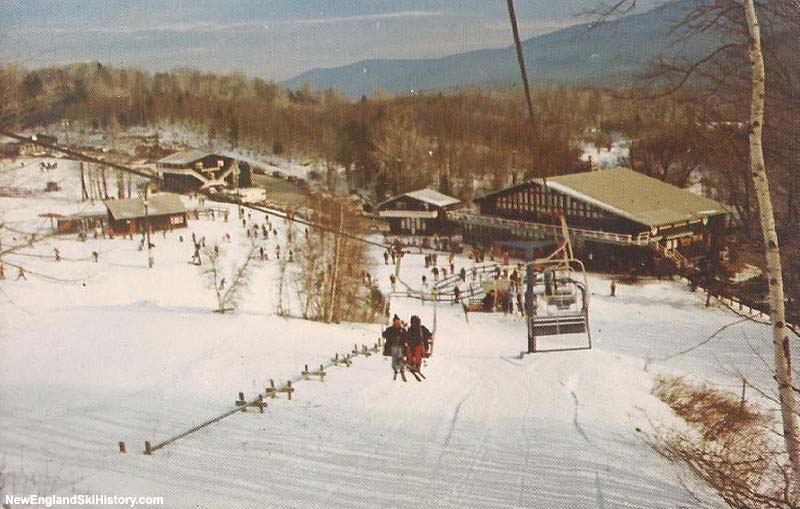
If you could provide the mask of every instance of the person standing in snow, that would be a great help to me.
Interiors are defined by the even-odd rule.
[[[406,381],[405,372],[405,365],[404,360],[405,350],[406,332],[402,325],[399,317],[395,314],[392,321],[392,325],[385,330],[382,335],[385,341],[384,350],[384,356],[392,356],[392,367],[394,374],[393,380],[396,380],[399,372],[404,382]]]
[[[521,287],[521,285],[518,285],[516,289],[516,299],[517,307],[520,312],[520,313],[523,317],[525,314],[525,310],[523,304],[523,295]]]
[[[54,248],[54,253],[55,261],[60,262],[61,260],[60,252],[58,248]]]
[[[503,294],[503,310],[504,314],[509,314],[509,313],[513,315],[513,304],[514,300],[513,293],[513,288],[509,287]]]
[[[394,274],[390,274],[390,282],[392,290],[392,292],[396,292],[396,278]]]
[[[484,298],[482,299],[483,307],[484,312],[494,312],[495,302],[496,299],[494,290],[490,290],[489,292],[485,294]]]
[[[192,257],[192,263],[193,263],[199,266],[202,265],[200,254],[200,244],[196,242],[195,241],[194,248],[194,253]]]
[[[19,266],[18,269],[17,282],[19,279],[23,279],[27,281],[27,276],[26,278],[25,272],[22,266]]]
[[[616,283],[614,279],[612,279],[610,285],[610,295],[611,297],[615,297],[616,291]]]
[[[97,263],[99,258],[99,253],[96,251],[92,251],[92,256],[94,260],[95,263]]]

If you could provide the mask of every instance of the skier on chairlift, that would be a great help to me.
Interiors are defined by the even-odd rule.
[[[396,380],[399,372],[403,381],[407,381],[405,375],[405,361],[404,363],[405,348],[406,332],[402,325],[400,318],[395,314],[392,321],[392,325],[385,330],[382,335],[385,341],[383,355],[392,357],[392,367],[394,374],[393,380]]]
[[[422,360],[424,356],[429,353],[430,346],[431,332],[421,324],[421,320],[418,316],[414,315],[410,317],[410,326],[406,334],[406,357],[409,369],[413,373],[419,373],[421,368]]]

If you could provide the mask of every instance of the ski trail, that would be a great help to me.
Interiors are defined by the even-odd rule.
[[[476,382],[470,389],[459,401],[454,410],[452,417],[451,417],[447,434],[443,443],[444,447],[448,446],[450,442],[461,411],[462,406],[467,399],[473,394],[479,382]],[[440,455],[439,460],[440,460],[444,453],[444,449]],[[437,466],[439,463],[437,460]]]
[[[603,494],[602,487],[599,476],[599,470],[596,470],[595,480],[596,496],[597,507],[600,509],[605,509],[605,503]]]
[[[458,507],[465,507],[463,500],[466,494],[465,485],[469,485],[470,481],[474,474],[478,463],[484,455],[487,441],[487,437],[491,428],[488,426],[483,426],[479,442],[472,455],[469,466],[463,476],[457,482],[454,488],[450,490],[451,497],[454,491],[457,496],[453,506]],[[491,394],[487,400],[492,402],[491,409],[484,407],[484,411],[489,415],[493,415],[496,409],[498,400],[497,381],[493,379],[490,380]],[[486,381],[486,377],[482,377],[482,381]]]
[[[520,381],[521,386],[525,389],[526,397],[526,404],[525,409],[522,415],[521,424],[521,431],[525,445],[525,453],[523,467],[520,473],[519,489],[516,506],[519,507],[524,507],[523,502],[526,486],[526,476],[530,461],[531,447],[531,442],[528,430],[528,422],[532,399],[530,387],[526,380],[528,377],[526,372],[525,379]]]
[[[570,391],[574,404],[573,424],[576,430],[587,443],[591,443],[590,439],[581,426],[578,419],[579,411],[579,401],[577,396],[574,391]]]
[[[349,465],[346,472],[339,476],[337,484],[327,490],[323,500],[331,500],[342,491],[343,488],[356,484],[356,479],[360,478],[363,470],[364,463],[369,459],[375,457],[382,451],[386,451],[386,445],[391,438],[395,437],[398,430],[406,426],[411,415],[407,412],[404,412],[401,418],[397,419],[389,431],[383,433],[381,437],[370,451],[368,455],[362,456],[354,465]],[[375,405],[370,404],[371,411],[370,416],[362,420],[357,429],[363,429],[364,425],[371,422],[374,416],[383,414],[394,402],[378,393],[378,395],[370,401],[381,398],[382,403]]]
[[[559,380],[559,384],[568,391],[573,401],[573,426],[580,436],[588,443],[592,443],[585,431],[580,424],[579,419],[579,413],[580,403],[577,394],[573,388],[578,382],[571,376],[567,380],[566,382]]]

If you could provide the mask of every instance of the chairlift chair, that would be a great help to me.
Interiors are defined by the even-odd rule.
[[[526,268],[526,317],[528,332],[528,353],[535,353],[555,351],[582,350],[591,348],[591,337],[588,316],[589,303],[588,290],[588,283],[584,267],[580,260],[563,258],[559,260],[539,260],[529,263]],[[581,346],[542,349],[536,344],[539,337],[563,335],[568,334],[585,334],[587,341]],[[538,272],[534,269],[543,267],[552,272],[546,277],[544,271]],[[535,306],[535,300],[544,304]],[[551,283],[558,280],[557,288]]]
[[[588,282],[584,264],[574,256],[565,216],[561,213],[560,218],[563,243],[548,257],[531,262],[526,265],[526,281],[525,306],[528,337],[528,353],[580,350],[591,349],[591,338],[588,315],[589,304]],[[586,343],[580,346],[574,346],[542,349],[536,344],[539,337],[567,335],[569,334],[586,334]],[[535,305],[540,296],[545,305],[539,306]]]

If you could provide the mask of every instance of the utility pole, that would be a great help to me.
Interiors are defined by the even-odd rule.
[[[152,268],[154,265],[154,259],[152,251],[152,247],[150,235],[149,205],[148,202],[148,185],[145,185],[144,190],[144,201],[143,199],[145,214],[145,225],[147,248],[148,264],[148,268]]]
[[[85,182],[85,169],[86,163],[82,161],[80,163],[81,191],[81,201],[85,201],[89,199],[88,195]]]
[[[333,320],[335,306],[337,286],[337,281],[339,269],[341,242],[341,238],[343,227],[343,216],[344,212],[343,205],[339,202],[339,226],[335,241],[334,260],[333,268],[332,272],[331,293],[329,301],[330,305],[327,320],[327,322],[332,322]]]
[[[106,171],[105,167],[101,167],[100,170],[101,174],[102,190],[102,195],[103,199],[108,199],[107,184],[106,175]]]

